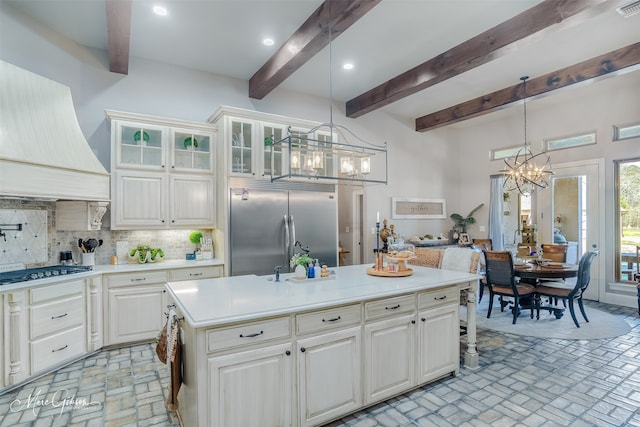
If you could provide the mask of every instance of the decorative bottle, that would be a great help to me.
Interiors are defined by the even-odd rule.
[[[308,276],[306,276],[310,279],[314,278],[315,276],[314,268],[313,263],[309,263],[308,270]]]
[[[321,276],[321,267],[317,258],[315,261],[315,264],[313,268],[314,270],[314,277],[316,278],[320,278]]]

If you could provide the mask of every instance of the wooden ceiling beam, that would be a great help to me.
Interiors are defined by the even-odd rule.
[[[346,102],[346,115],[351,118],[355,118],[380,108],[500,57],[517,48],[519,44],[542,34],[542,32],[555,25],[564,25],[568,20],[572,23],[603,12],[605,7],[596,7],[607,0],[545,0],[537,5],[504,22],[407,71]],[[588,10],[591,13],[582,13]]]
[[[379,3],[382,0],[325,0],[302,25],[252,77],[249,82],[249,98],[262,99],[315,55],[330,43],[329,28],[333,39],[337,37]]]
[[[109,67],[110,71],[115,73],[128,74],[129,56],[131,21],[131,14],[132,0],[106,0],[106,6],[108,45]]]
[[[640,68],[640,42],[639,42],[567,67],[527,81],[526,85],[527,99],[539,98],[548,94],[552,91],[564,88],[576,84],[613,76]],[[524,99],[522,84],[518,84],[418,118],[415,122],[416,130],[422,132],[477,117],[503,108],[510,104]]]

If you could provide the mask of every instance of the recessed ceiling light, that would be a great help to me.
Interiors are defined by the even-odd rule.
[[[153,9],[154,13],[155,13],[160,16],[166,16],[168,13],[167,9],[165,7],[161,6],[154,6]]]
[[[274,40],[270,38],[264,38],[262,42],[265,46],[272,46],[274,44]]]
[[[343,69],[348,70],[350,70],[354,68],[354,64],[352,63],[347,63],[343,64]]]

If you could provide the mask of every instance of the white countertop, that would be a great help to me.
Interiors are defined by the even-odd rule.
[[[464,283],[478,279],[482,276],[474,274],[415,266],[410,266],[414,271],[413,275],[405,277],[377,277],[366,274],[367,264],[334,268],[335,274],[329,278],[313,279],[302,281],[288,280],[293,274],[283,274],[277,284],[274,280],[274,275],[264,276],[251,275],[175,282],[168,282],[167,287],[187,322],[194,328],[214,326],[322,308],[377,298],[430,289],[453,284]]]
[[[0,286],[0,292],[6,292],[20,290],[40,286],[50,285],[71,280],[78,280],[93,276],[105,274],[128,273],[194,267],[203,267],[223,265],[224,261],[220,259],[213,259],[209,260],[190,261],[184,260],[164,260],[160,262],[152,263],[133,263],[113,265],[96,265],[93,270],[86,272],[63,275],[11,284],[4,285]]]

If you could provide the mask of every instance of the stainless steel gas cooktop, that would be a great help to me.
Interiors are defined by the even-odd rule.
[[[0,285],[4,285],[18,283],[33,280],[41,279],[90,271],[94,268],[90,266],[64,265],[54,265],[56,266],[51,266],[18,270],[5,272],[0,273]]]

